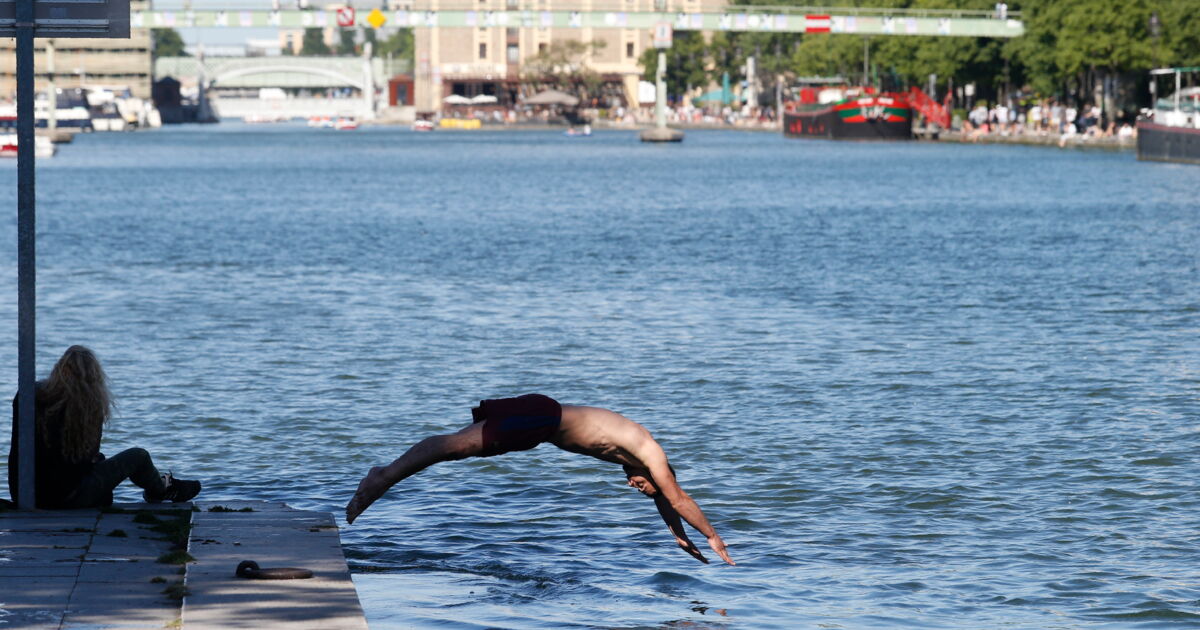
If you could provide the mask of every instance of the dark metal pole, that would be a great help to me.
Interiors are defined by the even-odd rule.
[[[17,438],[20,457],[18,464],[19,484],[17,501],[19,508],[28,510],[35,508],[35,469],[34,460],[35,438],[34,394],[35,382],[35,235],[36,231],[34,101],[34,0],[17,0],[15,9],[16,47],[18,170],[18,388],[19,395]]]

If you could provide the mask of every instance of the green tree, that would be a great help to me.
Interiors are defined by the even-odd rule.
[[[693,87],[719,82],[726,71],[734,81],[744,78],[747,57],[755,55],[757,71],[765,89],[777,76],[789,81],[801,76],[840,76],[853,85],[863,80],[864,44],[869,53],[868,81],[890,78],[890,87],[925,86],[930,74],[936,74],[940,91],[974,82],[978,99],[993,100],[1023,91],[1043,96],[1070,97],[1080,102],[1104,99],[1109,113],[1146,99],[1147,70],[1152,66],[1200,66],[1200,0],[1007,0],[1011,14],[1024,22],[1026,34],[1013,39],[961,37],[868,36],[847,34],[788,34],[753,32],[714,32],[706,39],[698,33],[676,32],[674,45],[668,52],[667,86],[673,96]],[[957,9],[991,13],[996,0],[733,0],[733,5],[854,6],[862,8]],[[579,61],[559,52],[544,56],[540,72]],[[646,79],[653,79],[657,63],[657,51],[649,50],[639,60]],[[1157,14],[1161,29],[1157,39],[1149,31],[1150,14]]]
[[[153,45],[153,55],[156,57],[170,57],[189,56],[185,49],[185,44],[179,33],[173,28],[152,29]]]
[[[602,81],[601,76],[586,64],[586,59],[594,52],[603,48],[607,43],[601,39],[588,42],[577,40],[560,40],[551,43],[548,47],[526,61],[522,69],[522,82],[532,85],[536,89],[552,88],[577,96],[584,102],[597,94]]]
[[[1146,71],[1153,62],[1154,51],[1149,29],[1149,17],[1156,10],[1169,11],[1176,3],[1162,0],[1124,0],[1117,2],[1102,0],[1075,0],[1071,2],[1056,2],[1052,0],[1028,0],[1021,5],[1027,33],[1006,46],[1030,83],[1038,92],[1071,94],[1080,102],[1104,100],[1104,109],[1111,113],[1128,105],[1119,98],[1129,90],[1104,89],[1109,85],[1134,85],[1145,81]],[[1174,52],[1169,43],[1165,50]]]
[[[665,79],[668,95],[678,96],[693,88],[705,86],[710,79],[706,67],[708,56],[702,34],[694,31],[682,31],[674,34],[672,45],[666,52],[666,72]],[[638,62],[643,67],[643,77],[652,82],[656,76],[659,49],[651,48],[644,51]]]
[[[300,55],[307,56],[326,56],[333,53],[325,43],[323,33],[321,28],[311,27],[305,29]]]
[[[351,28],[342,28],[339,32],[339,42],[337,50],[337,54],[344,55],[353,55],[357,54],[357,46],[355,40],[355,31]]]
[[[414,55],[414,42],[412,29],[406,28],[397,30],[385,39],[381,40],[377,40],[374,50],[375,56],[384,57],[390,55],[395,58],[412,60]]]
[[[1162,0],[1150,3],[1152,11],[1157,13],[1161,27],[1159,41],[1155,42],[1153,36],[1150,39],[1152,63],[1156,62],[1160,66],[1200,66],[1200,7],[1192,0]]]

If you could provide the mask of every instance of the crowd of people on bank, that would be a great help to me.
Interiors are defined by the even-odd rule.
[[[976,141],[992,136],[1028,136],[1056,138],[1059,145],[1108,138],[1123,142],[1137,137],[1132,118],[1108,115],[1099,104],[1087,103],[1081,106],[1054,99],[1032,99],[1007,104],[981,101],[955,115],[951,131],[960,131],[967,140]],[[745,103],[695,102],[685,99],[669,103],[665,112],[666,122],[671,126],[767,129],[779,127],[779,113],[772,106],[752,107]],[[565,112],[560,108],[518,106],[510,109],[452,108],[443,115],[450,117],[473,117],[491,125],[555,124],[563,119]],[[628,107],[619,104],[608,107],[579,108],[568,117],[612,127],[632,127],[655,123],[654,106]]]
[[[1011,104],[981,102],[954,118],[953,130],[962,132],[967,139],[977,141],[988,136],[1057,136],[1060,145],[1073,141],[1085,141],[1097,138],[1131,139],[1137,136],[1133,120],[1108,116],[1099,105],[1089,103],[1079,107],[1052,98]],[[778,126],[778,113],[771,105],[753,109],[747,104],[693,103],[686,100],[669,104],[664,115],[669,125],[747,128],[770,128]],[[554,124],[564,113],[554,108],[517,107],[512,109],[491,109],[455,108],[445,113],[445,117],[472,117],[493,125]],[[656,120],[652,106],[632,107],[619,106],[581,109],[572,115],[610,126],[635,126],[651,124]]]
[[[774,126],[777,117],[773,107],[753,108],[742,104],[722,105],[718,103],[697,105],[687,102],[669,104],[666,110],[667,123],[673,125],[702,126],[764,127]],[[567,116],[562,108],[518,106],[511,108],[452,107],[445,110],[441,117],[450,118],[475,118],[488,125],[554,124]],[[610,107],[591,107],[572,112],[572,116],[594,122],[599,121],[611,126],[634,126],[651,124],[656,120],[653,106],[629,107],[617,105]]]
[[[1103,137],[1132,138],[1136,136],[1136,129],[1129,121],[1107,116],[1099,105],[1088,103],[1081,107],[1051,99],[1044,99],[1010,106],[998,102],[990,106],[984,101],[969,110],[965,120],[961,121],[963,133],[973,140],[992,134],[1007,136],[1015,135],[1058,136],[1060,146],[1072,140]]]

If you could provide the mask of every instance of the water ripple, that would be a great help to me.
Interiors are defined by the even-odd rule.
[[[89,343],[104,360],[121,407],[102,445],[106,453],[141,444],[167,469],[202,478],[209,497],[274,499],[339,514],[361,475],[426,435],[458,430],[479,398],[542,391],[569,402],[609,406],[645,424],[663,444],[687,489],[725,538],[740,566],[702,565],[678,550],[651,503],[626,487],[620,469],[543,446],[523,454],[438,465],[395,487],[342,536],[372,628],[1076,628],[1195,627],[1200,614],[1195,526],[1200,368],[1200,216],[1194,211],[1200,171],[1136,162],[1128,155],[916,143],[893,146],[787,142],[769,135],[695,132],[673,152],[648,151],[625,134],[598,134],[583,145],[554,134],[415,134],[385,129],[356,134],[319,134],[301,126],[222,126],[79,137],[39,170],[39,374],[70,343]],[[15,300],[0,301],[0,360],[15,381]],[[0,195],[15,206],[15,167],[0,168]],[[0,257],[15,260],[15,238],[0,239]],[[10,265],[0,292],[15,295],[15,271]]]

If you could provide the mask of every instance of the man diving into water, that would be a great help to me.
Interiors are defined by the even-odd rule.
[[[727,563],[735,564],[726,551],[726,545],[710,524],[695,501],[679,487],[663,450],[644,427],[617,413],[597,407],[563,405],[541,394],[528,394],[514,398],[484,400],[472,412],[474,423],[456,433],[426,437],[389,465],[369,469],[346,508],[346,520],[350,523],[395,484],[436,463],[475,457],[488,457],[510,452],[531,449],[543,442],[549,442],[562,449],[622,465],[629,485],[652,499],[680,548],[702,562],[709,562],[686,535],[681,519],[705,536],[711,549]]]

